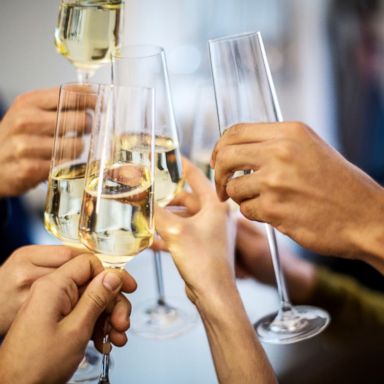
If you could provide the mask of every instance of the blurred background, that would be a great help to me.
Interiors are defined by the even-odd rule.
[[[213,99],[201,104],[203,90],[211,86],[207,40],[226,35],[259,30],[263,35],[284,119],[304,121],[329,143],[337,148],[351,161],[366,171],[380,183],[384,183],[384,0],[130,0],[126,0],[124,42],[128,44],[160,44],[166,49],[177,122],[182,139],[182,150],[188,156],[191,152],[192,133],[199,122],[207,120],[216,125],[215,118],[205,119],[205,115],[214,115]],[[59,0],[28,1],[24,0],[2,0],[0,7],[0,111],[5,111],[16,95],[31,89],[54,86],[77,79],[73,66],[57,53],[53,43]],[[41,221],[46,187],[42,185],[22,198],[11,200],[13,218],[2,233],[8,240],[1,249],[3,257],[20,244],[34,242],[55,242],[43,231]],[[379,291],[384,291],[383,278],[369,267],[356,262],[330,259],[324,260],[301,249],[302,256],[318,262],[326,263],[336,270],[353,275],[367,286]],[[297,361],[280,379],[288,383],[316,382],[306,370]],[[363,355],[358,345],[349,346],[356,352],[360,352],[359,363],[367,373],[375,370],[374,365],[377,348],[370,349],[372,353]],[[96,73],[95,81],[109,82],[110,70],[107,65]],[[321,372],[321,357],[317,355],[312,374]],[[357,376],[347,382],[383,382],[384,378],[378,374],[369,381],[353,381]],[[328,358],[343,361],[343,353]],[[384,329],[378,329],[379,335],[384,335]]]

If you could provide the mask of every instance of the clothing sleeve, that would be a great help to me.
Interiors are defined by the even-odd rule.
[[[2,198],[0,198],[0,228],[1,228],[5,227],[8,222],[10,214],[10,210],[9,203],[8,199]]]
[[[340,325],[349,329],[354,328],[360,329],[373,326],[384,327],[384,293],[371,290],[365,287],[351,277],[333,272],[323,267],[318,267],[316,277],[316,283],[314,292],[311,299],[311,303],[329,311],[335,326]]]

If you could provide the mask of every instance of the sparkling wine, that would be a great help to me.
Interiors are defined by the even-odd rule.
[[[153,189],[148,168],[140,165],[117,163],[105,169],[101,179],[99,174],[88,175],[84,195],[79,232],[80,238],[83,244],[93,251],[97,252],[102,261],[109,266],[123,266],[138,253],[149,246],[153,239],[153,224],[152,220],[153,200]]]
[[[183,187],[184,183],[181,169],[181,156],[179,150],[171,138],[160,136],[156,136],[155,141],[155,198],[158,204],[163,207],[167,205]],[[119,139],[119,144],[121,147],[119,153],[125,158],[134,156],[136,152],[140,152],[140,148],[137,146],[138,138],[136,135],[127,135]]]
[[[58,20],[55,32],[55,44],[58,52],[74,64],[76,68],[91,71],[95,70],[104,63],[109,61],[112,53],[119,45],[120,31],[122,27],[123,16],[123,0],[70,0],[61,2]]]
[[[66,165],[59,166],[51,171],[51,175],[48,181],[48,190],[45,207],[44,218],[44,224],[47,230],[65,243],[78,243],[78,230],[82,199],[84,187],[84,181],[86,164],[82,163]]]

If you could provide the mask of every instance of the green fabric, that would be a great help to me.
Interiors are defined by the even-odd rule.
[[[355,280],[347,276],[335,273],[320,266],[317,270],[315,290],[311,299],[311,304],[319,306],[329,311],[332,317],[332,321],[335,325],[339,324],[349,329],[376,326],[384,328],[384,294],[366,288]]]

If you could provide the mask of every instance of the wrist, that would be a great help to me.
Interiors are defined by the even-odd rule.
[[[228,279],[223,279],[223,283],[219,286],[214,287],[209,287],[195,295],[194,303],[200,314],[203,320],[207,320],[211,323],[220,323],[229,317],[240,312],[245,311],[240,295],[237,289],[236,283],[234,278]]]
[[[384,212],[384,189],[380,188],[375,195],[373,199],[369,202],[369,206],[364,215],[356,215],[356,224],[352,229],[349,234],[350,241],[351,257],[357,259],[364,261],[370,264],[384,274],[384,226],[383,222]],[[366,208],[366,204],[364,202],[364,208]]]

